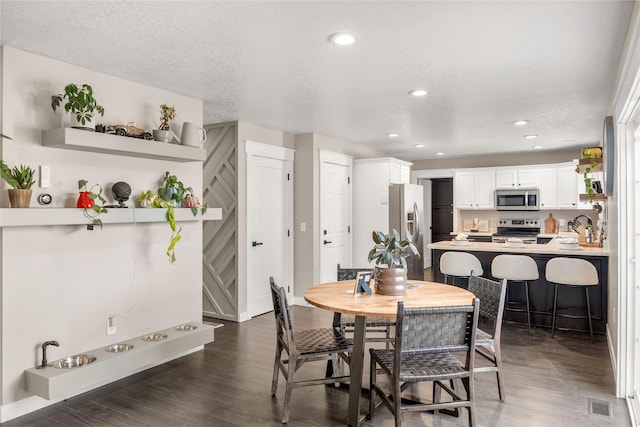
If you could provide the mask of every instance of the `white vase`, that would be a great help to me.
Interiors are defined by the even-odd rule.
[[[167,143],[171,141],[173,137],[173,134],[171,130],[162,130],[156,129],[152,131],[153,135],[153,139],[160,142]]]

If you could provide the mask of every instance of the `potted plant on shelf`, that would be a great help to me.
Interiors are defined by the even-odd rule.
[[[590,159],[590,162],[585,166],[578,165],[575,172],[582,173],[585,186],[585,191],[588,197],[588,201],[592,205],[592,209],[596,212],[602,212],[602,207],[599,202],[594,198],[597,192],[594,188],[594,172],[598,165],[597,159],[602,157],[602,151],[600,147],[593,147],[591,148],[586,148],[582,150],[582,159]]]
[[[368,255],[369,262],[375,260],[376,265],[375,269],[376,289],[376,293],[384,295],[403,295],[406,293],[407,275],[407,265],[406,258],[413,256],[420,256],[418,251],[412,241],[411,235],[407,232],[407,240],[402,240],[398,232],[394,229],[392,232],[386,235],[380,231],[372,231],[372,237],[375,244]],[[387,266],[385,269],[381,264]]]
[[[175,208],[182,206],[190,208],[193,215],[197,216],[198,207],[200,207],[202,215],[206,214],[207,210],[207,205],[200,206],[199,200],[194,194],[192,187],[185,188],[184,185],[176,176],[166,172],[163,178],[162,182],[165,186],[158,188],[158,195],[149,190],[143,193],[139,197],[139,201],[142,207],[155,208],[167,208],[165,217],[171,228],[171,237],[166,253],[171,263],[175,263],[176,258],[175,253],[175,246],[181,238],[181,227],[178,227],[175,217]]]
[[[25,165],[15,166],[11,169],[0,159],[0,175],[12,188],[8,190],[10,203],[12,208],[29,208],[32,192],[31,188],[35,181],[33,177],[35,173],[33,169]]]
[[[172,133],[170,129],[170,122],[175,119],[176,112],[174,106],[170,106],[166,104],[162,104],[160,107],[160,118],[161,122],[159,127],[157,130],[153,130],[153,136],[154,140],[166,143],[172,141]]]
[[[87,186],[88,182],[85,180],[78,180],[78,184],[79,196],[76,205],[77,208],[84,208],[84,215],[88,218],[92,220],[92,224],[88,226],[88,229],[93,229],[93,225],[100,225],[102,228],[102,222],[99,216],[103,213],[108,213],[108,210],[102,206],[106,201],[102,195],[102,189],[100,185],[96,184],[88,188]]]
[[[64,87],[64,94],[51,95],[51,105],[54,112],[62,103],[66,99],[64,107],[65,111],[72,113],[72,119],[74,119],[83,126],[71,126],[73,127],[93,131],[94,129],[90,127],[85,127],[86,124],[92,122],[95,111],[104,117],[104,108],[98,104],[94,96],[92,87],[87,84],[79,85],[72,83]]]

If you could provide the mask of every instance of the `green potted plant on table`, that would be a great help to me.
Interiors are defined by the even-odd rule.
[[[372,237],[375,244],[368,255],[369,262],[375,260],[376,265],[375,269],[376,289],[376,293],[384,295],[403,295],[406,293],[407,275],[407,265],[406,258],[413,256],[420,256],[418,251],[412,241],[411,235],[407,232],[407,238],[403,241],[395,228],[392,232],[386,235],[380,231],[372,231]],[[388,267],[380,267],[385,264]]]
[[[104,108],[98,104],[94,96],[92,87],[86,84],[79,85],[72,83],[64,87],[64,94],[51,95],[51,105],[54,113],[66,98],[64,108],[66,112],[71,112],[73,117],[81,126],[72,126],[74,127],[87,130],[94,130],[93,128],[83,126],[92,122],[95,111],[102,116],[104,115]]]
[[[153,130],[153,136],[154,140],[166,143],[171,141],[172,137],[172,133],[170,129],[170,122],[175,119],[176,112],[175,111],[175,107],[165,104],[160,105],[160,118],[161,122],[159,127],[157,130]]]
[[[102,206],[106,201],[102,195],[102,189],[100,185],[95,184],[89,188],[87,186],[88,182],[85,180],[78,180],[78,184],[79,196],[76,205],[76,207],[84,209],[84,215],[88,218],[92,220],[92,224],[88,226],[88,229],[93,229],[93,225],[100,225],[102,228],[102,222],[99,216],[103,213],[108,213],[108,210]]]

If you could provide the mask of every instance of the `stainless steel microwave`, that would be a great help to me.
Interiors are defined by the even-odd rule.
[[[539,197],[539,188],[522,188],[518,189],[496,189],[495,205],[497,210],[502,211],[535,211],[539,210],[540,197]]]

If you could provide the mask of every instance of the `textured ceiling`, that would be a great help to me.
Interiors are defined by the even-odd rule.
[[[4,1],[0,2],[2,44],[204,100],[204,124],[240,120],[295,133],[316,132],[383,151],[393,156],[409,160],[434,158],[437,151],[449,156],[529,151],[533,145],[542,145],[546,151],[600,143],[603,118],[608,112],[633,1],[496,2],[342,1],[321,2],[115,1]],[[337,46],[328,42],[329,35],[346,29],[357,34],[358,42],[351,46]],[[425,88],[430,94],[416,99],[407,94],[413,88]],[[519,119],[529,119],[529,125],[517,128],[511,123]],[[385,134],[395,131],[401,135],[392,141]],[[539,134],[536,140],[523,140],[525,134]]]

